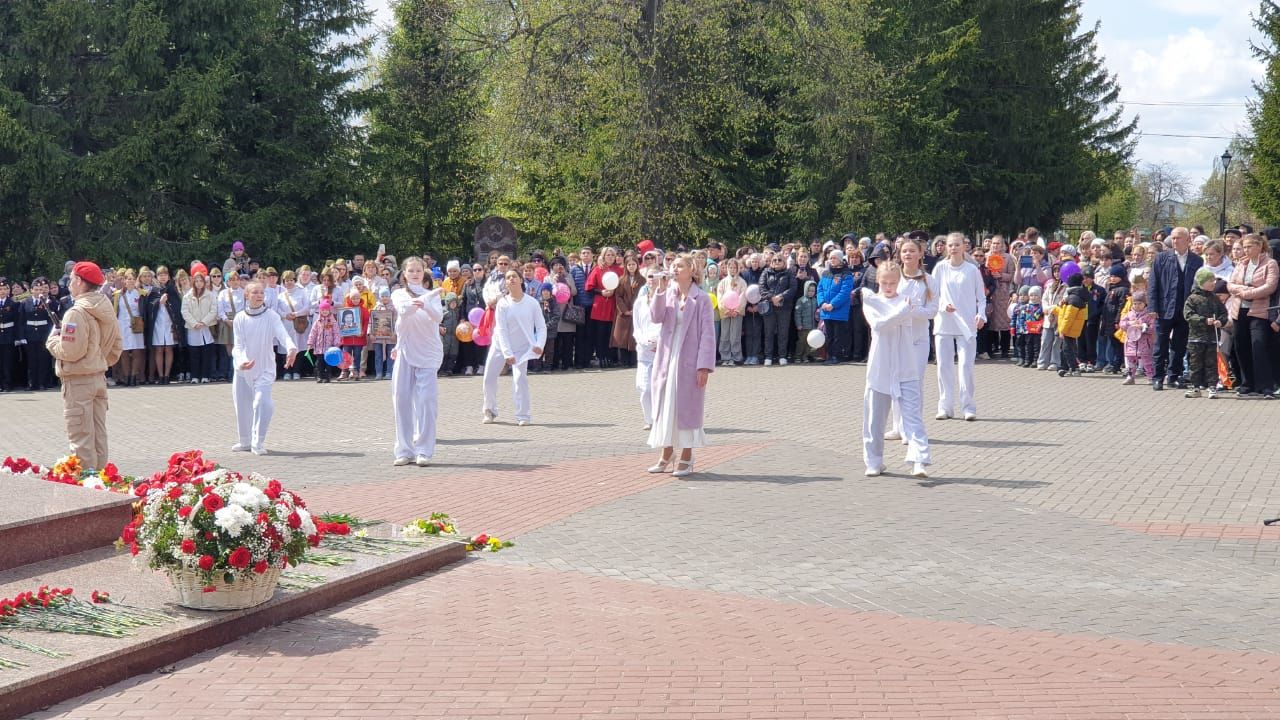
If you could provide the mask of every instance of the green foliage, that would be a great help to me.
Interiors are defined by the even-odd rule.
[[[1255,54],[1266,61],[1266,71],[1263,80],[1254,85],[1259,94],[1259,101],[1250,108],[1249,115],[1254,137],[1246,146],[1251,159],[1244,183],[1243,194],[1249,208],[1266,224],[1280,224],[1280,94],[1280,56],[1276,53],[1280,44],[1280,6],[1272,0],[1263,0],[1254,22],[1263,35],[1263,43],[1255,47]]]

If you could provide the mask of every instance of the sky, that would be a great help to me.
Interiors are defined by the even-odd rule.
[[[1256,95],[1251,84],[1263,76],[1264,65],[1253,56],[1249,42],[1260,39],[1250,17],[1258,9],[1258,0],[1082,0],[1085,28],[1100,22],[1098,45],[1105,64],[1118,81],[1127,118],[1138,117],[1140,136],[1135,152],[1135,163],[1170,163],[1187,176],[1193,193],[1210,174],[1233,134],[1249,134],[1245,103]],[[390,0],[366,0],[367,6],[375,12],[375,25],[384,28],[391,26]],[[1189,135],[1218,137],[1165,137],[1161,135]]]

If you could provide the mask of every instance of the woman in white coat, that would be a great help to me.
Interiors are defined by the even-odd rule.
[[[440,328],[443,312],[440,288],[429,290],[424,287],[425,263],[420,257],[409,257],[402,262],[403,285],[392,293],[391,298],[396,314],[397,345],[395,349],[392,373],[393,407],[396,431],[394,466],[405,466],[414,461],[420,468],[428,465],[435,449],[438,406],[437,374],[444,357]]]
[[[547,338],[546,324],[540,304],[524,292],[522,274],[510,269],[504,277],[507,294],[497,301],[495,309],[495,324],[491,348],[486,362],[483,381],[484,395],[483,408],[485,424],[493,423],[497,417],[497,392],[498,378],[504,365],[511,367],[514,386],[515,419],[520,427],[531,423],[531,399],[528,385],[527,364],[529,360],[541,357]]]
[[[297,284],[295,272],[287,269],[281,276],[283,286],[279,291],[274,309],[282,318],[288,331],[293,338],[297,347],[305,348],[308,342],[310,317],[312,313],[308,292]],[[300,376],[296,364],[291,372],[284,372],[283,361],[286,354],[283,347],[277,346],[277,371],[284,380],[298,380]],[[298,318],[303,318],[301,323],[294,322]],[[298,324],[302,326],[302,330],[297,329]]]
[[[923,267],[924,247],[920,240],[906,237],[899,246],[899,262],[902,278],[897,291],[911,303],[910,321],[908,327],[912,350],[911,359],[911,370],[922,383],[926,373],[930,348],[930,324],[938,308],[938,294],[936,285]],[[902,440],[904,444],[911,444],[910,434],[904,429],[903,416],[904,410],[896,397],[891,408],[891,429],[885,438]],[[920,396],[921,407],[910,411],[914,415],[923,418],[922,396]],[[927,446],[927,437],[921,441]],[[923,422],[918,429],[923,432]]]
[[[957,358],[958,365],[960,409],[965,419],[971,421],[976,419],[976,405],[974,399],[974,370],[977,332],[984,328],[987,310],[983,282],[979,268],[965,258],[965,243],[963,233],[950,233],[946,246],[947,257],[935,266],[933,277],[939,293],[939,301],[935,324],[935,335],[939,396],[937,419],[942,420],[954,417],[956,402]]]
[[[903,275],[897,262],[882,262],[876,270],[879,292],[874,294],[869,288],[861,289],[864,315],[872,335],[868,360],[863,412],[863,454],[867,477],[879,476],[884,470],[884,433],[893,402],[897,401],[902,409],[904,426],[910,445],[906,459],[915,477],[927,477],[926,467],[930,461],[928,444],[923,429],[923,419],[912,409],[920,407],[921,380],[916,374],[914,340],[912,326],[913,300],[897,291]]]
[[[636,387],[639,392],[644,423],[644,430],[651,430],[653,422],[653,404],[650,390],[651,382],[651,372],[661,329],[661,325],[652,321],[650,310],[651,301],[658,285],[659,270],[647,270],[641,271],[647,273],[646,285],[639,290],[632,311],[633,336],[635,340],[637,356]]]

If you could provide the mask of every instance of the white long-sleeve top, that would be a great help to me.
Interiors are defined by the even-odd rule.
[[[635,338],[638,361],[644,363],[652,362],[656,354],[656,347],[661,331],[661,325],[652,321],[650,310],[651,293],[647,292],[647,287],[643,287],[634,302],[632,310],[633,338]]]
[[[284,322],[278,314],[264,305],[258,312],[247,308],[236,315],[233,322],[234,338],[232,356],[235,372],[244,377],[252,384],[275,380],[275,353],[274,346],[278,344],[286,353],[297,349],[291,332],[286,329]],[[240,367],[251,359],[255,365],[246,371]]]
[[[903,295],[887,298],[862,287],[863,313],[871,331],[871,341],[867,365],[867,385],[874,391],[896,397],[901,397],[901,383],[905,381],[917,381],[921,378],[916,374],[911,325],[911,305]]]
[[[958,266],[953,266],[949,258],[936,264],[933,273],[937,295],[934,331],[935,335],[952,335],[972,339],[977,333],[977,317],[986,317],[986,300],[981,273],[975,264],[965,261]],[[955,312],[946,312],[945,308],[949,304],[955,307]]]
[[[505,358],[515,358],[517,363],[525,361],[533,357],[530,351],[535,347],[542,349],[546,341],[546,327],[540,304],[526,293],[518,302],[506,295],[498,301],[495,312],[495,324],[494,339],[498,349]]]
[[[443,316],[443,309],[441,301],[441,289],[426,290],[422,288],[400,287],[391,294],[391,301],[396,313],[395,327],[397,335],[396,362],[404,362],[413,367],[428,369],[439,369],[443,361],[443,345],[440,334],[440,326]],[[416,300],[422,301],[422,308],[416,304]]]
[[[244,293],[242,288],[233,289],[228,287],[222,290],[218,296],[218,320],[233,321],[236,314],[245,308]]]
[[[936,284],[928,273],[921,268],[920,273],[914,279],[903,276],[898,288],[898,294],[906,299],[911,307],[909,314],[910,320],[909,333],[914,349],[917,379],[922,378],[926,370],[931,343],[929,329],[929,324],[937,313],[939,293]]]

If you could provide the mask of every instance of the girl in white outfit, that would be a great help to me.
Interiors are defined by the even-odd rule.
[[[514,384],[515,417],[519,426],[528,425],[531,420],[531,403],[527,374],[528,360],[541,357],[546,340],[546,325],[540,304],[524,293],[522,275],[514,269],[505,274],[506,295],[496,302],[493,338],[484,371],[484,424],[493,423],[497,416],[497,392],[498,378],[504,365],[511,367]]]
[[[404,466],[414,462],[420,467],[428,466],[435,449],[438,406],[437,374],[443,360],[443,345],[440,335],[440,325],[443,315],[440,289],[426,290],[423,283],[426,270],[425,262],[419,257],[409,257],[402,262],[402,275],[405,285],[392,293],[391,300],[396,312],[397,345],[395,349],[392,373],[393,405],[396,433],[394,466]]]
[[[653,422],[653,404],[650,390],[652,366],[662,325],[653,322],[650,313],[650,304],[658,283],[658,270],[646,270],[647,276],[646,285],[640,289],[632,311],[633,334],[636,344],[637,359],[636,380],[636,387],[639,392],[644,422],[644,430],[651,430]]]
[[[281,316],[297,347],[306,347],[308,341],[310,316],[312,312],[308,294],[301,286],[297,285],[294,271],[286,270],[281,276],[283,286],[279,291],[276,305],[273,309]],[[308,325],[301,332],[295,328],[295,317],[306,317]],[[301,376],[296,372],[282,373],[285,380],[297,380]],[[277,347],[278,355],[284,356],[284,347]]]
[[[867,369],[867,384],[864,394],[863,423],[863,453],[867,477],[879,476],[884,470],[884,434],[893,401],[897,400],[901,408],[905,434],[909,442],[907,462],[913,466],[912,474],[917,477],[927,477],[926,467],[930,462],[928,442],[921,413],[921,381],[917,373],[916,352],[912,328],[913,300],[897,292],[902,278],[901,267],[895,262],[882,262],[876,271],[880,293],[872,293],[869,288],[862,288],[864,316],[870,328],[872,337]]]
[[[957,357],[959,365],[959,404],[965,420],[976,420],[976,405],[974,399],[974,367],[976,356],[976,333],[985,326],[986,302],[982,277],[978,267],[966,259],[964,236],[960,233],[951,233],[946,240],[947,258],[936,265],[933,274],[939,295],[939,307],[935,321],[935,337],[939,395],[937,419],[942,420],[954,417],[956,402]]]
[[[924,250],[921,242],[913,238],[905,238],[898,249],[902,278],[899,287],[899,294],[908,299],[912,307],[909,327],[916,378],[922,382],[926,374],[930,347],[929,325],[938,309],[938,294],[936,285],[924,270],[922,264]],[[885,438],[901,440],[905,446],[911,443],[909,434],[904,431],[900,402],[896,397],[891,408],[891,429]],[[915,413],[923,418],[922,396],[921,406]],[[927,448],[927,438],[922,441]]]
[[[232,360],[235,373],[233,383],[233,402],[236,415],[239,440],[231,449],[236,452],[250,450],[256,455],[265,455],[264,441],[274,409],[271,393],[276,375],[274,346],[278,344],[288,350],[284,368],[292,368],[298,349],[279,315],[265,304],[265,289],[262,283],[255,281],[247,285],[245,291],[246,307],[234,319],[234,340]]]

